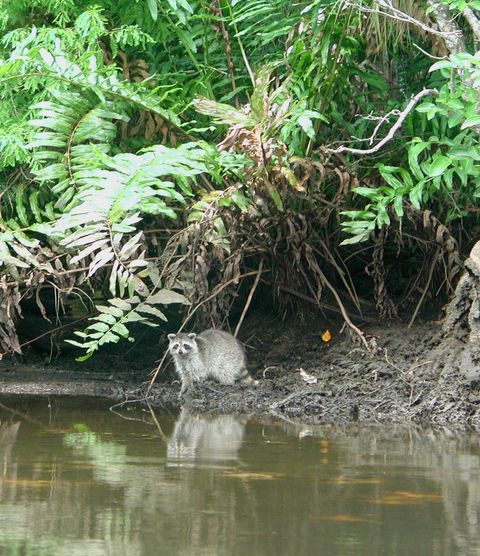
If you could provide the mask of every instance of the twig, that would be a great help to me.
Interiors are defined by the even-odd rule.
[[[122,407],[126,404],[133,403],[140,403],[146,400],[144,398],[140,398],[138,399],[126,399],[113,405],[109,407],[109,411],[113,413],[117,414],[119,413],[113,410],[118,407]]]
[[[288,418],[275,410],[271,408],[270,407],[269,411],[273,416],[286,422],[293,425],[298,425],[298,423]]]
[[[318,395],[322,393],[322,391],[317,389],[316,390],[306,389],[298,392],[294,392],[290,394],[284,398],[274,403],[269,406],[269,410],[275,410],[286,403],[295,398],[300,397],[304,395],[312,395],[316,394]]]
[[[230,12],[232,17],[232,21],[234,32],[238,42],[242,57],[253,87],[255,87],[255,77],[250,65],[249,61],[240,36],[236,23],[233,19],[232,9],[230,6]]]
[[[128,421],[133,421],[138,422],[149,425],[153,425],[144,419],[123,415],[119,412],[111,408],[108,409],[114,414],[118,416],[122,419]]]
[[[428,95],[438,94],[438,89],[424,89],[411,98],[404,110],[400,112],[398,119],[384,138],[372,148],[368,149],[359,149],[342,146],[336,149],[332,149],[326,148],[327,152],[338,154],[342,152],[348,152],[354,154],[362,154],[362,155],[375,153],[383,147],[387,142],[391,140],[406,118],[420,99]]]
[[[0,403],[0,408],[4,409],[12,413],[12,415],[17,415],[26,421],[34,424],[37,425],[44,427],[44,423],[38,420],[34,419],[30,417],[26,414],[16,409],[11,408],[7,406],[2,403]]]
[[[379,7],[369,9],[369,7],[351,2],[347,2],[348,5],[355,8],[364,13],[373,13],[414,25],[427,32],[438,36],[447,37],[457,35],[457,31],[443,30],[438,30],[428,26],[421,21],[415,18],[393,6],[391,0],[376,0],[376,3]],[[382,11],[378,8],[382,8],[389,11]]]
[[[151,414],[153,420],[158,430],[163,441],[167,443],[168,442],[168,438],[163,431],[153,410],[153,409],[147,399],[145,399],[148,408]]]
[[[471,8],[467,7],[463,9],[462,14],[468,23],[472,31],[476,43],[480,42],[480,21]]]
[[[270,365],[272,366],[267,366],[264,370],[262,374],[264,379],[265,377],[266,379],[266,374],[267,372],[275,370],[279,368],[278,366]]]
[[[425,55],[430,58],[436,60],[444,60],[449,58],[446,56],[435,56],[423,49],[418,45],[416,43],[412,43],[412,45]]]
[[[370,137],[366,138],[358,138],[354,136],[354,140],[361,142],[368,141],[371,146],[375,139],[380,128],[392,115],[399,116],[400,114],[399,109],[394,109],[384,115],[377,117],[371,115],[367,116],[363,116],[363,119],[372,121],[376,121],[378,122],[373,131]],[[361,116],[358,113],[357,116]]]
[[[389,349],[385,348],[384,353],[384,357],[386,362],[392,367],[398,371],[403,375],[406,373],[399,367],[391,362],[388,357],[388,350]]]
[[[313,250],[321,256],[327,255],[327,257],[330,262],[335,268],[341,279],[349,295],[360,314],[362,313],[359,301],[353,283],[349,284],[349,283],[342,268],[338,265],[334,257],[323,240],[319,238],[319,241],[325,252],[323,253],[314,247]],[[348,268],[347,271],[348,274]]]
[[[223,38],[226,61],[228,75],[231,81],[233,93],[237,94],[237,90],[234,72],[234,65],[231,56],[231,46],[229,33],[225,25],[221,4],[219,0],[212,2],[210,8],[213,14],[218,17],[218,26]],[[238,97],[235,100],[238,109],[239,106]]]
[[[412,366],[408,369],[407,373],[412,371],[416,368],[420,367],[424,365],[431,364],[434,362],[430,360],[427,361],[423,361],[425,362],[418,363]]]
[[[429,272],[427,280],[423,292],[414,312],[408,326],[410,329],[414,322],[422,304],[423,304],[424,299],[429,288],[432,278],[434,269],[439,255],[442,247],[438,247],[434,256]]]
[[[347,324],[357,335],[366,348],[367,352],[371,353],[370,347],[367,341],[364,336],[363,332],[356,326],[353,323],[350,319],[340,298],[337,292],[321,270],[319,268],[321,279],[323,282],[332,293],[336,300],[337,304],[344,319]]]
[[[70,322],[54,328],[36,337],[21,344],[20,347],[23,347],[32,343],[47,335],[51,335],[58,331],[78,323],[87,319],[88,317],[86,316],[81,318],[80,318]]]
[[[237,337],[239,331],[241,327],[242,323],[251,303],[254,294],[259,282],[261,275],[263,267],[263,259],[261,259],[260,262],[255,280],[249,294],[247,299],[243,310],[234,332],[234,337]]]
[[[341,310],[333,305],[320,301],[318,301],[312,297],[292,289],[286,286],[279,286],[280,290],[284,291],[301,299],[305,301],[313,304],[319,307],[341,314]],[[363,321],[367,322],[378,323],[378,319],[371,318],[366,316],[355,313],[350,313],[355,317]]]

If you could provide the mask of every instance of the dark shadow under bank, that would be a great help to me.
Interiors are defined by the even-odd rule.
[[[256,387],[243,386],[225,387],[215,383],[200,384],[178,401],[179,384],[168,370],[160,375],[159,380],[150,391],[149,400],[153,407],[177,408],[181,405],[189,409],[200,412],[267,414],[319,423],[371,422],[394,423],[424,422],[442,425],[480,427],[480,360],[478,346],[470,346],[457,340],[442,338],[439,324],[417,324],[409,330],[405,324],[391,322],[363,327],[371,345],[377,347],[370,354],[347,334],[331,329],[331,341],[325,342],[322,338],[325,329],[317,319],[301,323],[283,323],[266,317],[246,326],[242,338],[248,346],[251,372],[261,383]],[[85,396],[108,398],[117,403],[127,400],[131,402],[144,398],[153,361],[161,355],[161,348],[155,343],[150,354],[142,350],[144,367],[141,372],[141,357],[135,356],[137,368],[133,368],[125,357],[109,358],[102,363],[101,357],[82,368],[69,357],[64,356],[50,365],[38,362],[6,360],[0,364],[0,395]],[[310,384],[302,377],[301,369],[317,381]]]

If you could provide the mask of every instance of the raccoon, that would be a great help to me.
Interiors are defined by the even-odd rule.
[[[247,367],[247,361],[245,352],[241,344],[230,334],[221,330],[209,329],[197,335],[193,333],[168,334],[169,350],[173,358],[177,372],[180,377],[182,384],[180,396],[195,382],[212,378],[221,384],[232,385],[237,380],[254,385],[259,383],[250,376]]]

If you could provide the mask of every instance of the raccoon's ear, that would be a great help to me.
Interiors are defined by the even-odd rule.
[[[175,334],[168,334],[167,338],[168,338],[169,341],[171,341],[175,338]]]
[[[196,338],[196,334],[194,333],[190,333],[189,335],[188,333],[188,338],[192,340],[195,340]]]

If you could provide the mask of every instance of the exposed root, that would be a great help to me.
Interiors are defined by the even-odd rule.
[[[374,248],[372,256],[372,262],[366,270],[373,277],[374,283],[374,296],[377,310],[381,319],[389,319],[397,316],[397,308],[389,296],[387,290],[385,279],[384,254],[384,249],[387,236],[387,229],[384,227],[375,234],[373,239],[374,243]]]
[[[433,274],[434,269],[437,263],[438,258],[440,254],[440,248],[438,248],[431,263],[428,275],[426,284],[423,290],[422,294],[413,314],[410,320],[408,327],[411,328],[415,320],[422,305],[426,295],[429,289]]]
[[[261,259],[255,280],[253,285],[248,296],[243,310],[234,332],[234,337],[237,337],[239,331],[245,316],[251,303],[254,294],[259,282],[262,273],[263,265],[263,259]]]

